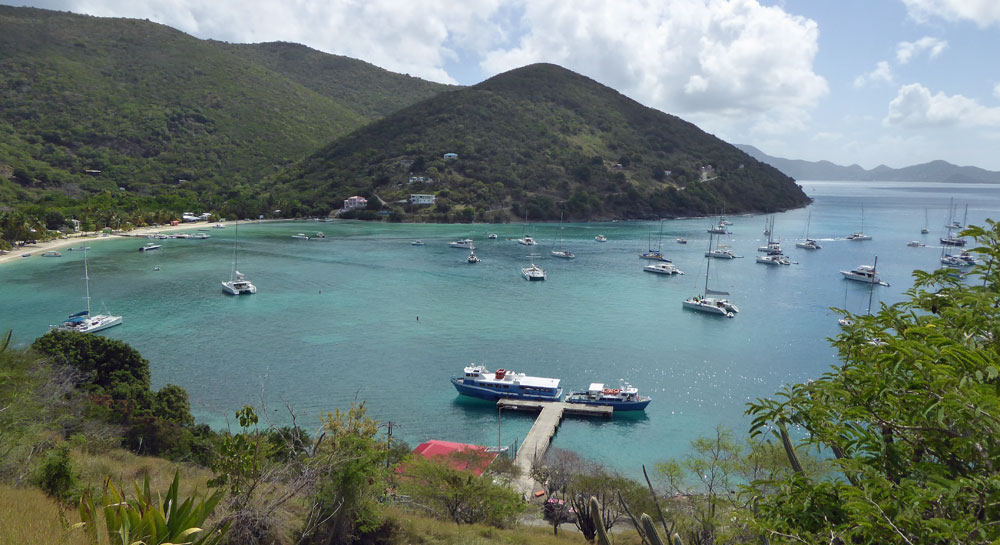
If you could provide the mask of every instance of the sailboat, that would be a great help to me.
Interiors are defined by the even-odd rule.
[[[709,295],[729,295],[729,293],[724,291],[711,290],[708,286],[708,282],[711,259],[706,257],[706,270],[704,294],[695,296],[685,300],[682,303],[683,308],[712,314],[721,315],[733,318],[739,309],[726,299],[711,297]],[[710,233],[709,250],[711,250],[712,242],[712,236]]]
[[[805,242],[798,242],[794,245],[798,248],[800,248],[812,250],[821,249],[821,246],[813,239],[809,238],[809,232],[811,221],[811,210],[807,217],[807,225],[805,238]]]
[[[249,281],[245,279],[244,275],[238,271],[238,222],[237,220],[234,242],[233,265],[230,280],[222,282],[222,291],[227,294],[234,295],[255,294],[257,290],[256,286]]]
[[[522,238],[518,239],[519,244],[531,246],[532,245],[536,245],[537,243],[531,236],[527,235],[528,221],[528,213],[526,207],[525,212],[525,219],[524,234]]]
[[[664,258],[661,250],[662,246],[662,220],[660,220],[660,230],[657,247],[656,249],[652,248],[651,239],[649,237],[649,250],[638,255],[642,259],[648,259],[662,261],[670,261]]]
[[[926,207],[925,209],[925,220],[924,225],[921,229],[921,234],[927,234],[929,233],[928,224],[928,212]]]
[[[553,248],[551,251],[551,255],[554,257],[566,259],[574,259],[575,255],[571,252],[567,250],[563,247],[563,239],[561,238],[560,239],[560,250],[554,250],[555,240],[553,240]],[[563,217],[561,213],[560,220],[560,236],[562,236],[562,223]]]
[[[92,333],[122,324],[122,316],[103,314],[91,315],[89,288],[89,277],[87,257],[87,248],[84,246],[84,264],[86,292],[86,298],[87,310],[70,315],[64,323],[54,328],[63,331],[73,331],[83,333]]]
[[[764,232],[767,237],[767,243],[763,246],[758,247],[758,251],[766,253],[768,255],[781,255],[782,251],[780,245],[780,239],[775,241],[773,237],[774,233],[774,216],[771,216],[769,222],[764,226],[766,227]]]
[[[966,240],[953,236],[953,230],[957,230],[962,228],[962,224],[961,224],[951,218],[949,223],[946,227],[948,231],[946,236],[939,239],[942,245],[949,246],[955,246],[964,247],[966,244]],[[950,205],[951,211],[951,216],[953,217],[954,209],[953,205]],[[966,206],[965,220],[967,220],[967,213],[968,207]]]
[[[864,209],[862,204],[861,209],[861,230],[857,232],[851,234],[846,237],[847,240],[870,240],[873,238],[871,236],[864,234]]]

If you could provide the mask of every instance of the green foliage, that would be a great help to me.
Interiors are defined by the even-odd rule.
[[[134,545],[138,543],[149,545],[183,543],[193,545],[216,545],[222,542],[229,524],[209,531],[203,527],[222,497],[222,492],[217,492],[206,498],[195,502],[195,498],[188,498],[181,501],[178,496],[179,476],[177,472],[165,497],[158,504],[151,493],[148,474],[141,489],[135,482],[135,497],[129,500],[122,491],[106,480],[102,497],[98,503],[89,491],[82,496],[80,503],[81,522],[76,526],[83,528],[93,544],[108,543],[112,545]],[[100,515],[103,514],[106,535],[101,535]]]
[[[79,370],[86,377],[88,389],[95,394],[107,394],[117,400],[137,401],[147,405],[136,408],[149,409],[149,399],[143,399],[143,390],[148,392],[150,388],[150,377],[149,362],[137,351],[126,343],[97,335],[90,335],[77,332],[53,330],[35,340],[32,347],[36,351],[52,358],[58,363],[69,365]]]
[[[78,485],[70,456],[69,447],[62,445],[48,451],[37,469],[34,481],[46,494],[60,500],[66,500],[77,489]]]
[[[215,476],[208,484],[212,487],[221,487],[228,486],[230,494],[235,497],[244,496],[250,486],[258,482],[262,473],[263,464],[268,448],[257,425],[258,419],[254,407],[245,406],[235,413],[240,426],[240,432],[222,439],[217,457],[211,466]]]
[[[757,526],[779,541],[882,543],[991,543],[1000,538],[1000,472],[1000,329],[1000,225],[989,219],[987,228],[971,227],[962,234],[976,239],[975,249],[982,263],[973,270],[975,280],[967,283],[951,277],[948,270],[914,273],[914,285],[904,302],[883,308],[873,316],[856,317],[857,323],[833,341],[842,363],[816,381],[787,387],[772,399],[761,399],[749,406],[755,435],[786,424],[797,427],[804,446],[831,453],[841,478],[825,480],[806,469],[787,478],[755,480],[750,491],[759,497],[755,519]]]
[[[310,528],[310,534],[301,536],[304,542],[320,544],[344,543],[362,534],[376,530],[381,524],[379,501],[385,494],[386,472],[385,463],[387,452],[386,441],[379,437],[379,423],[368,417],[365,405],[361,403],[344,412],[338,410],[323,417],[325,440],[317,447],[316,466],[321,471],[312,501],[316,520],[323,521],[314,528]]]
[[[189,397],[186,391],[182,388],[175,385],[169,384],[156,392],[154,415],[167,421],[184,426],[191,426],[195,423],[190,411]]]
[[[458,459],[461,465],[471,466],[479,464],[491,455],[479,451],[463,453],[437,459],[428,459],[418,455],[411,456],[403,465],[404,474],[399,480],[400,491],[409,496],[419,504],[427,507],[438,516],[446,517],[457,524],[467,524],[480,523],[502,528],[511,525],[526,507],[520,495],[504,485],[494,483],[489,475],[476,476],[472,471],[456,469],[452,465]],[[472,456],[472,460],[464,459],[462,455]]]
[[[679,118],[643,106],[587,78],[552,65],[537,64],[504,73],[473,87],[442,93],[365,126],[348,137],[336,141],[279,175],[272,191],[299,195],[319,212],[339,207],[340,200],[379,185],[379,194],[387,201],[406,199],[416,189],[409,182],[410,174],[435,172],[430,189],[437,191],[440,207],[419,209],[416,217],[431,218],[466,206],[486,210],[510,210],[510,216],[523,220],[523,212],[513,206],[525,196],[532,220],[558,219],[563,211],[567,220],[607,217],[638,218],[715,212],[722,208],[735,212],[785,209],[805,204],[809,199],[788,177]],[[712,165],[714,180],[701,183],[701,166]],[[443,161],[443,153],[457,152],[458,160]],[[671,169],[677,175],[664,176],[663,169]],[[617,169],[622,156],[629,158]]]

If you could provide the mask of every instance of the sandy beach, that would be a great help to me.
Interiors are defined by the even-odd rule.
[[[197,222],[192,222],[175,225],[163,225],[140,228],[128,232],[116,233],[105,236],[100,232],[77,233],[69,236],[35,244],[30,244],[12,249],[8,254],[0,255],[0,265],[9,262],[40,258],[42,254],[48,251],[58,251],[68,247],[89,246],[100,241],[117,239],[123,237],[143,237],[157,233],[166,233],[190,230],[194,231],[208,227],[213,227],[217,223]],[[244,221],[240,223],[256,223],[282,221],[290,221],[281,219],[260,220]],[[237,221],[216,222],[227,227],[235,225]],[[32,255],[27,258],[21,256],[27,253]]]

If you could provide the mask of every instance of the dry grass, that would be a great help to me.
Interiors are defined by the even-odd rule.
[[[86,540],[82,530],[70,530],[68,526],[80,520],[75,510],[63,508],[38,489],[17,489],[0,484],[0,545],[22,545],[30,543],[60,545],[86,545]]]
[[[195,495],[204,496],[208,490],[206,483],[212,476],[211,470],[191,465],[173,462],[160,458],[136,455],[124,449],[115,449],[97,454],[75,451],[72,455],[75,470],[79,473],[81,486],[89,486],[100,491],[104,481],[108,477],[130,495],[133,490],[132,482],[142,483],[145,475],[149,474],[151,490],[165,493],[173,480],[175,471],[180,470],[180,479],[179,496],[184,497]]]

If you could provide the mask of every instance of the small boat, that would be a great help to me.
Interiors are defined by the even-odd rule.
[[[684,238],[677,238],[676,241],[677,243],[682,244],[687,244],[688,241]]]
[[[845,278],[851,280],[877,285],[889,286],[889,284],[881,281],[881,280],[877,275],[876,266],[861,265],[850,271],[840,271]]]
[[[647,396],[640,396],[636,388],[627,383],[623,384],[621,388],[608,388],[602,383],[591,383],[587,391],[573,392],[566,397],[566,402],[597,406],[611,406],[616,411],[645,410],[652,399]]]
[[[905,244],[909,247],[922,247],[926,246],[926,245],[918,241],[911,241]]]
[[[306,235],[303,233],[299,233],[295,235],[290,236],[294,239],[305,240],[309,240],[310,237]]]
[[[661,261],[665,260],[660,250],[651,249],[638,255],[642,259],[647,259]]]
[[[769,265],[790,265],[790,260],[785,256],[781,254],[767,254],[765,255],[757,256],[756,261],[757,263]]]
[[[82,246],[78,247],[71,247],[67,249],[70,251],[83,251],[90,250],[90,247]]]
[[[872,240],[871,236],[859,231],[846,236],[846,240],[854,240],[859,241],[868,240]]]
[[[22,254],[21,257],[24,258],[31,257],[32,254],[30,253],[24,253],[26,254]]]
[[[449,243],[449,246],[453,248],[468,249],[474,249],[473,239],[462,239]]]
[[[57,251],[47,251],[40,255],[43,257],[62,257],[61,253]]]
[[[550,252],[553,257],[567,259],[573,259],[577,256],[571,252],[567,250],[554,250]]]
[[[222,224],[220,223],[212,227],[216,229],[222,229],[226,227]]]
[[[145,245],[146,246],[141,247],[138,249],[140,252],[144,252],[149,251],[160,249],[162,246],[158,244],[152,243],[154,242],[150,242]]]
[[[517,240],[519,244],[531,246],[532,245],[537,245],[537,242],[530,236],[525,235],[524,237]]]
[[[676,266],[669,262],[661,262],[644,266],[643,270],[651,273],[668,275],[679,274],[685,274],[676,267]]]
[[[314,238],[326,238],[325,234],[323,232],[319,231],[314,235]]]
[[[559,401],[562,396],[562,390],[559,379],[528,376],[522,373],[501,369],[491,372],[481,365],[470,365],[465,367],[463,376],[451,377],[451,381],[459,394],[494,401],[506,398],[545,401]]]
[[[413,246],[423,246],[426,244],[421,240],[415,240],[411,242],[412,247]]]
[[[488,239],[493,240],[494,240],[498,239],[498,235],[495,233],[489,233],[488,235]]]
[[[467,262],[471,264],[477,263],[481,261],[474,253],[474,251],[470,251],[470,254],[467,259]]]
[[[708,229],[708,233],[713,234],[729,234],[729,232],[726,225],[720,223],[712,226]]]
[[[526,280],[533,281],[542,281],[546,280],[546,272],[532,263],[529,267],[523,268],[521,269],[522,275]]]
[[[968,243],[964,239],[951,236],[950,230],[948,236],[939,238],[941,245],[963,247]]]
[[[208,234],[203,232],[198,232],[193,235],[189,238],[200,239],[207,239],[212,237]]]
[[[607,237],[603,234],[599,234],[594,237],[596,242],[605,242],[607,241]]]

